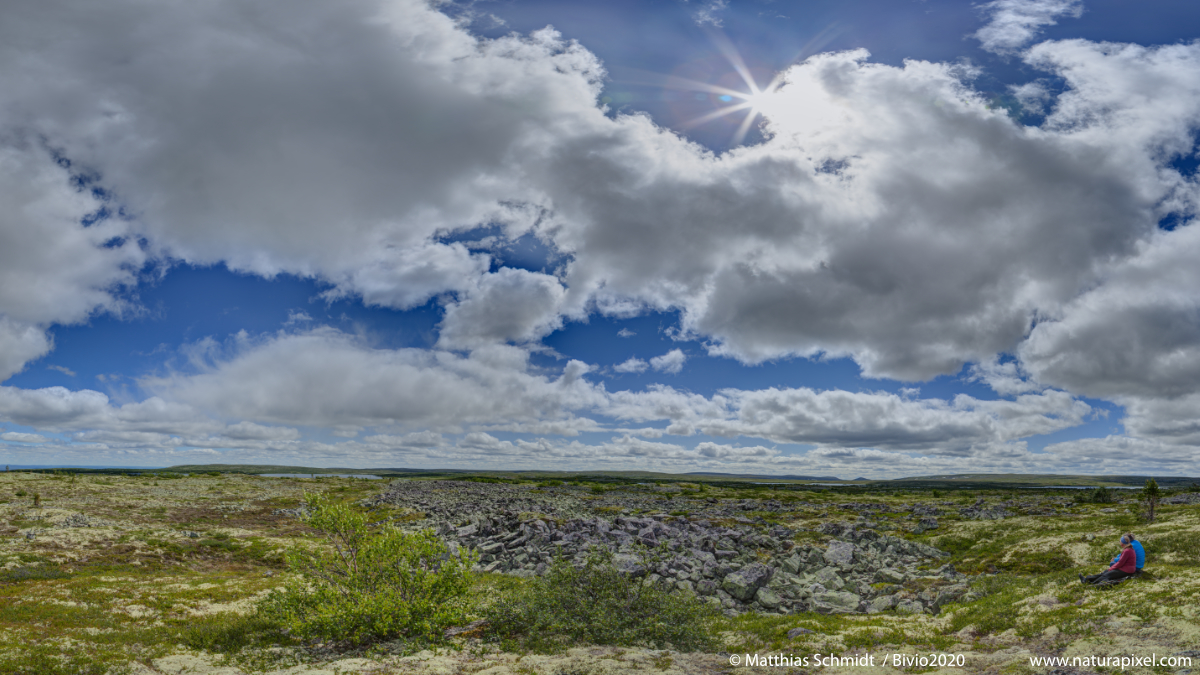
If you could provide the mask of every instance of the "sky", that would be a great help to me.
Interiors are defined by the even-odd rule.
[[[615,0],[603,3],[556,0],[209,0],[10,0],[0,27],[0,462],[17,465],[162,466],[198,463],[263,463],[313,466],[697,472],[884,478],[956,472],[1200,475],[1200,188],[1196,176],[1200,101],[1200,4],[1165,0],[838,0]]]

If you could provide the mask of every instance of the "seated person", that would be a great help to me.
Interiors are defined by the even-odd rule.
[[[1126,533],[1123,537],[1128,539],[1136,555],[1136,573],[1141,573],[1144,566],[1145,558],[1145,552],[1142,545],[1132,533]],[[1120,554],[1113,558],[1109,565],[1115,564],[1120,556]]]
[[[1080,582],[1087,584],[1096,584],[1108,581],[1114,581],[1133,576],[1136,571],[1136,554],[1127,536],[1123,535],[1119,541],[1122,548],[1121,553],[1109,569],[1099,574],[1086,576],[1079,574]]]

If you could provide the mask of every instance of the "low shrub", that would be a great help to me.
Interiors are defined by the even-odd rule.
[[[217,653],[237,653],[248,647],[272,646],[286,642],[286,637],[281,634],[277,625],[266,617],[259,614],[241,615],[234,613],[222,613],[191,620],[179,629],[175,638],[178,642],[194,649]]]
[[[1084,503],[1107,504],[1116,502],[1117,498],[1114,490],[1104,486],[1100,486],[1092,490],[1080,490],[1076,497],[1076,501],[1080,503]]]
[[[305,522],[322,533],[330,546],[314,550],[299,549],[288,554],[288,566],[301,577],[281,590],[271,592],[259,606],[261,616],[278,623],[302,640],[319,639],[356,644],[401,638],[437,638],[445,628],[465,621],[465,597],[469,589],[469,571],[472,561],[467,551],[454,556],[433,531],[405,532],[387,523],[372,531],[366,516],[343,504],[332,504],[320,497],[308,496]]]
[[[19,583],[25,581],[37,581],[59,579],[70,577],[70,575],[56,568],[39,566],[33,567],[27,566],[25,567],[18,567],[0,571],[0,583]]]
[[[503,643],[509,649],[517,647],[533,651],[550,652],[584,643],[620,646],[642,646],[690,651],[714,647],[708,629],[719,614],[711,606],[692,595],[667,591],[622,573],[614,566],[611,553],[598,553],[589,557],[583,565],[575,566],[563,559],[556,560],[545,575],[497,600],[484,610],[490,637]]]

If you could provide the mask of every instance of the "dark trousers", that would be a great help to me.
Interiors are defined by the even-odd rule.
[[[1084,582],[1090,584],[1097,584],[1106,581],[1115,581],[1129,577],[1134,575],[1118,570],[1108,570],[1102,573],[1084,577]]]

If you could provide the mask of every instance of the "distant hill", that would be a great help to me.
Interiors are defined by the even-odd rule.
[[[686,476],[704,476],[725,478],[743,480],[792,480],[815,481],[835,481],[840,482],[843,480],[835,476],[814,476],[792,475],[772,475],[750,474],[737,474],[713,472],[691,472],[683,475]],[[868,480],[863,478],[855,479],[856,480]]]
[[[968,490],[1039,488],[1059,486],[1079,488],[1101,486],[1140,488],[1150,476],[1110,476],[1035,474],[951,474],[908,477],[890,480],[871,480],[861,477],[852,480],[842,480],[835,476],[740,474],[716,472],[697,472],[674,474],[645,471],[556,471],[320,467],[281,465],[221,464],[191,464],[155,470],[185,473],[213,472],[255,474],[277,473],[290,474],[373,474],[389,478],[406,477],[435,479],[471,476],[484,476],[524,480],[556,480],[602,482],[674,482],[703,481],[731,484],[740,484],[796,482],[798,488],[802,482],[836,483],[848,489],[887,490],[931,489]],[[1194,483],[1200,483],[1200,477],[1154,477],[1162,489],[1185,488]],[[103,469],[82,469],[88,472],[118,471],[114,468]]]

